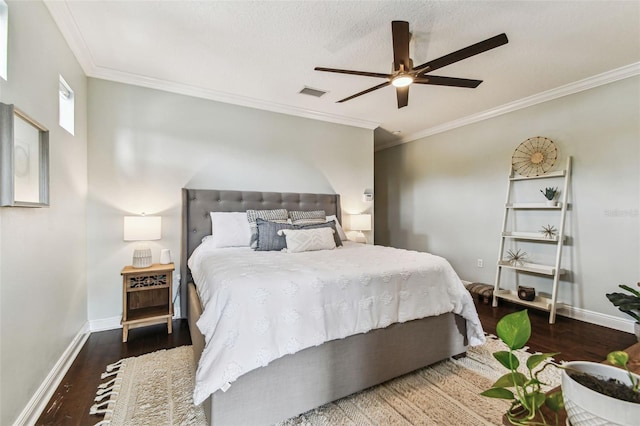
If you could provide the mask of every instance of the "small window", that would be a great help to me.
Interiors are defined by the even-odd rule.
[[[0,0],[0,77],[7,81],[8,55],[8,6],[4,0]]]
[[[59,78],[59,125],[71,134],[74,135],[74,92],[62,77],[61,75]]]

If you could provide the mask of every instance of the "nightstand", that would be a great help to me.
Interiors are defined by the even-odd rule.
[[[131,266],[125,266],[121,272],[123,279],[123,311],[121,324],[123,328],[122,337],[123,342],[127,341],[129,329],[154,324],[167,322],[168,334],[172,334],[172,318],[173,314],[172,291],[172,274],[174,270],[174,263],[169,264],[154,264],[146,268],[135,268]]]

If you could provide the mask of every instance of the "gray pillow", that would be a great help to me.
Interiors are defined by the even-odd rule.
[[[257,232],[257,244],[255,250],[258,251],[279,251],[287,247],[286,244],[286,239],[284,235],[278,235],[277,232],[282,229],[295,229],[293,225],[286,223],[279,223],[265,220],[261,218],[256,218]]]
[[[288,223],[288,213],[286,209],[262,210],[254,210],[250,209],[246,211],[249,224],[251,232],[250,245],[251,248],[256,249],[257,245],[257,230],[256,219],[259,218],[275,222],[282,223]]]
[[[343,245],[342,241],[337,231],[336,226],[334,221],[330,221],[325,223],[317,224],[312,224],[308,225],[296,226],[295,229],[311,229],[327,227],[330,227],[334,230],[333,235],[335,242],[337,248]]]

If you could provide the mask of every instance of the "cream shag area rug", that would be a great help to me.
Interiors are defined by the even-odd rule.
[[[449,359],[315,409],[279,424],[280,426],[307,425],[312,426],[329,425],[502,425],[502,415],[510,405],[508,401],[479,396],[507,371],[493,358],[492,353],[507,348],[499,341],[488,337],[486,345],[470,348],[466,357],[456,360]],[[98,424],[122,425],[206,425],[203,409],[193,406],[191,399],[194,383],[192,348],[188,346],[126,359],[111,369],[119,369],[114,382],[110,384],[117,395],[111,394],[104,420]],[[560,384],[560,374],[557,369],[547,368],[540,377],[550,389]],[[517,355],[523,365],[529,354],[521,350]]]

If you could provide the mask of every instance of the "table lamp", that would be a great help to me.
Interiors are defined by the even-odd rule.
[[[132,264],[133,268],[145,268],[152,265],[152,255],[151,250],[146,241],[157,240],[161,239],[161,216],[146,216],[124,216],[124,241],[134,241],[138,242],[134,250]]]
[[[350,230],[355,231],[355,241],[367,243],[366,237],[362,231],[371,231],[371,214],[357,214],[350,216]]]

